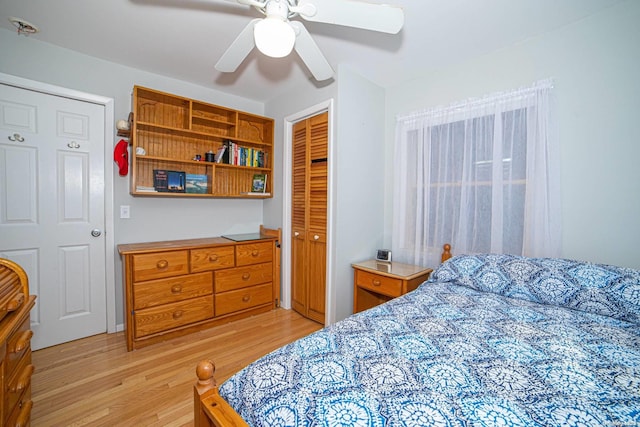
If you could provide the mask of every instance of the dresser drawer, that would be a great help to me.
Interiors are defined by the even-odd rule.
[[[221,247],[216,247],[191,250],[191,272],[211,271],[225,268],[234,267],[235,263],[235,252],[233,246],[225,246]]]
[[[133,270],[134,282],[144,281],[149,280],[186,274],[189,273],[188,258],[188,251],[173,251],[134,255],[133,258]]]
[[[211,272],[200,273],[142,282],[137,282],[133,284],[133,289],[134,309],[138,310],[141,309],[179,301],[211,294],[213,293],[213,281]]]
[[[220,316],[265,304],[272,303],[272,286],[269,282],[268,284],[259,285],[232,291],[221,293],[215,295],[215,306],[216,316]]]
[[[214,282],[215,292],[218,293],[247,287],[263,283],[272,281],[273,269],[272,262],[259,264],[218,271],[214,272]]]
[[[5,406],[8,410],[9,413],[21,399],[26,391],[30,386],[34,367],[31,363],[31,352],[29,349],[21,360],[20,359],[15,371],[7,381],[5,391]]]
[[[211,296],[205,296],[156,307],[149,308],[134,312],[134,317],[136,337],[141,337],[158,332],[165,331],[178,327],[199,321],[208,319],[213,317],[213,305]]]
[[[366,289],[368,289],[378,293],[394,297],[400,296],[402,293],[402,280],[374,274],[360,270],[356,270],[356,285]]]
[[[265,242],[242,244],[236,245],[236,266],[240,266],[261,263],[272,261],[273,255],[272,253],[273,249],[273,242],[269,241],[270,242]]]
[[[10,414],[7,420],[6,426],[26,426],[30,425],[30,419],[31,411],[33,404],[31,397],[31,384],[27,388],[13,408],[13,412],[8,411],[6,412]]]
[[[18,364],[30,348],[30,341],[34,333],[30,329],[30,317],[27,315],[19,327],[9,338],[7,342],[5,362],[6,366],[6,372],[14,372]]]

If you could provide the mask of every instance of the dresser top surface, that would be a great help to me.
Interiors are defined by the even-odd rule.
[[[222,237],[210,237],[208,238],[203,238],[179,240],[172,240],[153,242],[148,242],[124,244],[118,245],[118,250],[121,255],[140,252],[175,250],[205,247],[231,245],[235,245],[237,241]],[[244,242],[262,240],[275,240],[275,237],[268,236],[257,233],[251,233],[259,236],[258,238],[242,240]]]

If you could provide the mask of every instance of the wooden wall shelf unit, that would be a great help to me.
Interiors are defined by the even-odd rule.
[[[131,128],[131,195],[138,196],[169,197],[266,198],[271,197],[274,123],[272,119],[134,85],[133,94],[133,118]],[[206,176],[207,187],[204,193],[186,192],[154,192],[154,173],[156,169],[184,172],[188,174]],[[216,153],[226,140],[230,140],[246,152],[261,156],[260,168],[256,162],[246,166],[205,161],[205,153],[210,152]],[[267,174],[265,195],[245,194],[251,191],[254,174]],[[137,154],[137,147],[144,149],[145,154]],[[202,160],[194,160],[195,155],[200,155]]]
[[[128,351],[223,323],[271,310],[279,306],[279,249],[280,231],[261,228],[261,232],[222,237],[144,243],[122,244],[117,247],[123,259],[125,309],[125,332]]]

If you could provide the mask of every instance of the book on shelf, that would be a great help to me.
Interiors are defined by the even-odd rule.
[[[216,162],[220,163],[241,166],[264,168],[267,163],[267,153],[262,150],[255,148],[241,146],[231,140],[227,139],[224,142],[222,147],[218,150],[218,154],[216,158]]]
[[[208,191],[208,179],[207,175],[195,174],[186,174],[185,181],[185,189],[186,193],[201,194],[206,194]]]
[[[157,192],[157,190],[153,187],[139,185],[137,186],[136,187],[136,191],[139,192]]]
[[[271,194],[272,193],[264,192],[242,192],[241,195],[254,196],[270,196]]]
[[[266,174],[253,174],[251,193],[260,193],[264,194],[266,192],[267,176]]]
[[[226,150],[226,145],[222,145],[218,150],[215,158],[215,162],[218,163],[224,163],[223,161]]]
[[[176,192],[181,193],[185,192],[185,172],[160,169],[154,169],[154,187],[157,192]]]

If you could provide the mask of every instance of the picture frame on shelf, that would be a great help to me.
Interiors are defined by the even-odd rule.
[[[208,194],[208,179],[207,175],[197,174],[186,174],[185,181],[185,192],[193,194]]]
[[[266,193],[267,175],[267,174],[262,173],[260,174],[255,174],[253,175],[251,192],[254,193]]]

